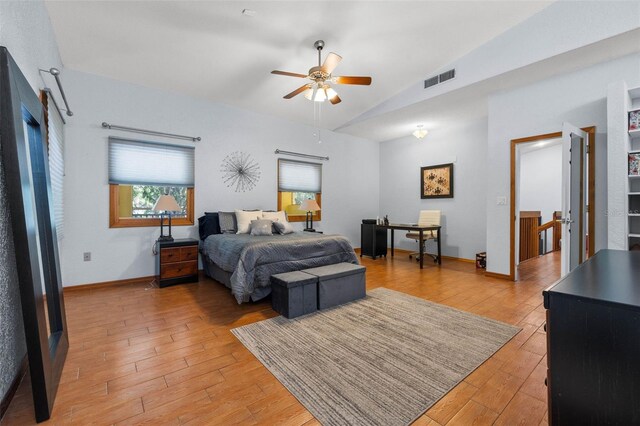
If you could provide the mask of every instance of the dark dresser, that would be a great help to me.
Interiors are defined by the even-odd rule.
[[[378,229],[375,223],[361,223],[361,256],[370,256],[375,259],[378,256],[387,256],[387,229]]]
[[[552,426],[569,425],[640,425],[640,252],[602,250],[543,293],[544,305],[547,310],[547,338],[549,422]]]

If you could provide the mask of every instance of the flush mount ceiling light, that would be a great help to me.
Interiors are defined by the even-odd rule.
[[[425,127],[422,125],[418,125],[416,130],[412,133],[415,137],[419,139],[423,139],[428,133],[428,131],[422,127]]]
[[[307,99],[321,102],[328,100],[334,105],[340,103],[341,99],[329,84],[366,85],[370,85],[372,80],[370,76],[333,76],[332,73],[343,57],[331,52],[327,55],[323,63],[321,60],[321,52],[325,44],[323,40],[318,40],[313,44],[318,53],[318,65],[309,69],[308,74],[302,74],[276,70],[272,71],[272,74],[309,79],[312,83],[307,83],[283,97],[288,100],[303,92]]]

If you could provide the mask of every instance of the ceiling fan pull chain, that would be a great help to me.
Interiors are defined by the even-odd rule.
[[[321,136],[320,121],[321,123],[321,110],[323,102],[313,102],[318,104],[318,124],[317,128],[318,138],[318,144],[320,144],[322,143]]]

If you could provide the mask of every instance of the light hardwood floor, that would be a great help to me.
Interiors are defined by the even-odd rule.
[[[239,305],[222,285],[203,277],[200,282],[160,289],[148,284],[66,292],[65,296],[70,347],[51,421],[56,424],[257,424],[316,425],[318,421],[229,333],[232,328],[275,316],[268,301]],[[520,266],[521,281],[516,284],[498,279],[487,278],[470,263],[445,259],[440,268],[428,261],[423,271],[404,253],[397,253],[395,258],[361,261],[367,268],[367,287],[371,289],[382,286],[519,326],[522,331],[422,416],[415,425],[546,424],[546,345],[543,325],[545,318],[541,292],[559,277],[559,255],[553,254],[531,260]],[[2,423],[8,425],[34,424],[28,377],[21,385]]]

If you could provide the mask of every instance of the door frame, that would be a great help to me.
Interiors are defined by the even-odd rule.
[[[523,138],[513,139],[510,142],[510,249],[509,262],[510,260],[509,280],[516,281],[515,244],[516,220],[517,216],[516,211],[516,151],[519,144],[534,142],[542,140],[562,138],[562,131],[552,133],[537,135]],[[596,151],[595,147],[596,137],[595,139],[596,126],[580,128],[587,133],[589,148],[588,173],[588,182],[589,192],[588,196],[589,206],[588,224],[589,240],[589,257],[593,256],[595,245],[595,167]]]

